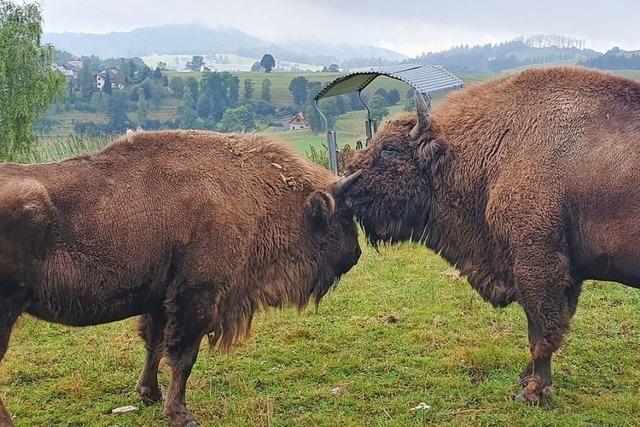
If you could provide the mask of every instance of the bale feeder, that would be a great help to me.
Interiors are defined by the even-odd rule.
[[[320,109],[318,104],[319,100],[350,93],[357,92],[367,112],[367,117],[365,124],[366,146],[370,143],[377,130],[377,123],[371,119],[370,111],[362,96],[362,91],[379,76],[384,76],[404,82],[411,87],[418,93],[425,97],[429,106],[432,94],[439,92],[463,87],[463,81],[441,66],[409,64],[402,64],[387,67],[373,68],[369,70],[352,72],[339,77],[325,86],[314,98],[314,106],[324,121],[327,134],[327,146],[330,169],[336,174],[338,170],[338,148],[336,134],[334,130],[329,129],[327,118]]]

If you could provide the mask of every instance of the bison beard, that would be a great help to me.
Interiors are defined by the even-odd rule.
[[[261,307],[280,307],[289,303],[301,309],[312,299],[317,304],[337,280],[357,262],[360,252],[353,216],[341,199],[354,178],[336,182],[333,175],[296,154],[284,144],[259,136],[226,135],[202,132],[163,132],[128,135],[97,154],[48,165],[0,165],[0,360],[6,352],[11,328],[23,311],[45,320],[78,326],[102,323],[140,315],[139,331],[147,350],[144,368],[136,388],[143,402],[156,403],[162,399],[156,376],[161,358],[167,357],[173,376],[165,400],[165,412],[174,426],[197,425],[185,402],[185,388],[203,336],[210,333],[213,340],[225,349],[249,330],[254,312]],[[12,424],[8,413],[0,401],[0,426]]]
[[[517,399],[532,404],[551,392],[551,356],[561,345],[576,308],[582,282],[587,279],[610,280],[640,288],[640,217],[640,194],[636,188],[640,178],[640,83],[580,69],[530,70],[460,91],[447,97],[430,117],[423,96],[416,96],[417,115],[403,115],[385,125],[368,148],[355,154],[346,171],[361,174],[350,190],[346,201],[354,210],[371,243],[413,240],[423,243],[457,267],[484,299],[501,308],[517,300],[527,314],[531,361],[519,379],[524,389]]]

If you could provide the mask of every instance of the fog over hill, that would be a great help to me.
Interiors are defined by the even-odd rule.
[[[140,28],[127,32],[113,32],[105,34],[71,33],[44,33],[43,41],[79,56],[88,55],[96,55],[102,58],[143,56],[155,53],[169,55],[192,54],[227,53],[259,58],[267,52],[282,60],[319,65],[326,65],[333,62],[338,63],[356,58],[373,58],[388,62],[402,61],[408,57],[394,51],[378,47],[349,44],[331,45],[316,41],[312,42],[299,41],[282,46],[275,45],[267,41],[247,34],[237,29],[221,27],[213,28],[198,24],[175,24]]]

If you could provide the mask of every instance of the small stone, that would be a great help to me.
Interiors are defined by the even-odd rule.
[[[124,414],[138,411],[138,408],[134,406],[125,406],[117,408],[116,408],[112,410],[112,414]]]
[[[339,395],[342,389],[340,386],[334,386],[330,391],[331,394],[334,395]]]
[[[419,404],[409,410],[413,412],[415,412],[416,411],[429,409],[432,407],[424,402],[420,402]]]

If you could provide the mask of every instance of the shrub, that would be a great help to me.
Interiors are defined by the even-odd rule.
[[[305,152],[306,157],[315,163],[327,169],[329,168],[328,150],[325,144],[322,144],[320,149],[316,148],[316,146],[310,146]]]

